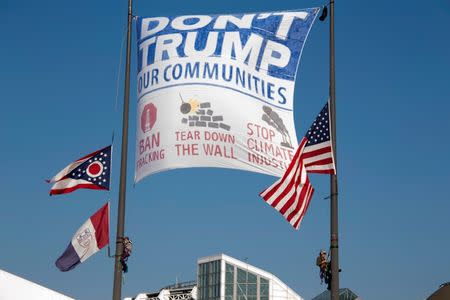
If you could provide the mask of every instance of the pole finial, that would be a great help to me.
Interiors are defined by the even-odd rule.
[[[324,5],[322,8],[322,12],[319,18],[319,20],[323,22],[327,17],[328,13],[328,10],[327,5]]]

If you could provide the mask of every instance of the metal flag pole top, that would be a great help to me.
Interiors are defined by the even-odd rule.
[[[336,121],[335,76],[335,55],[334,32],[334,0],[330,0],[330,83],[329,87],[330,107],[331,129],[332,144],[336,174],[330,175],[330,188],[331,192],[330,211],[330,235],[331,269],[331,300],[339,300],[339,266],[338,243],[338,192],[337,169],[336,137]]]
[[[128,0],[128,13],[127,36],[126,60],[124,93],[123,116],[122,134],[121,157],[120,177],[119,190],[118,212],[117,219],[116,244],[114,273],[113,300],[121,300],[122,275],[121,259],[123,251],[124,228],[125,216],[126,182],[127,166],[128,134],[129,103],[130,83],[130,73],[131,51],[131,31],[133,15],[132,14],[132,0]]]

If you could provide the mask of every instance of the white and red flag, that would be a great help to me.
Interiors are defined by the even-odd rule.
[[[330,124],[329,104],[327,103],[316,118],[303,139],[302,139],[298,148],[284,175],[259,195],[270,205],[282,214],[285,219],[296,229],[298,229],[310,203],[314,190],[306,173],[314,173],[335,174],[335,167],[332,148]]]
[[[84,261],[104,247],[109,243],[109,202],[108,202],[87,220],[77,231],[63,254],[56,260],[55,264],[59,270],[64,272],[72,269],[80,263]]]
[[[68,165],[51,179],[46,182],[55,183],[50,190],[50,195],[68,193],[81,188],[103,190],[109,190],[110,182],[111,154],[111,150],[112,146],[111,145],[99,150],[98,150],[83,157]]]

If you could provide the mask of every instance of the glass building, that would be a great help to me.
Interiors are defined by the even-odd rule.
[[[272,274],[249,264],[223,254],[199,258],[198,260],[197,271],[197,282],[178,283],[162,288],[158,292],[146,293],[141,293],[135,297],[125,298],[125,300],[304,300],[300,296],[275,276]]]
[[[206,257],[198,259],[197,294],[198,300],[301,300],[302,298],[274,275],[258,268],[221,253],[220,255]]]

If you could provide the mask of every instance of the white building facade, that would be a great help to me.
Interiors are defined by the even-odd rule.
[[[198,300],[304,300],[299,295],[274,275],[270,273],[224,254],[223,254],[198,259],[197,294]]]
[[[219,254],[198,259],[197,264],[197,284],[185,286],[183,288],[182,284],[164,288],[158,292],[150,293],[142,293],[133,298],[125,298],[125,300],[183,300],[187,299],[200,300],[304,300],[299,295],[274,275],[270,273],[244,262],[223,254]]]

